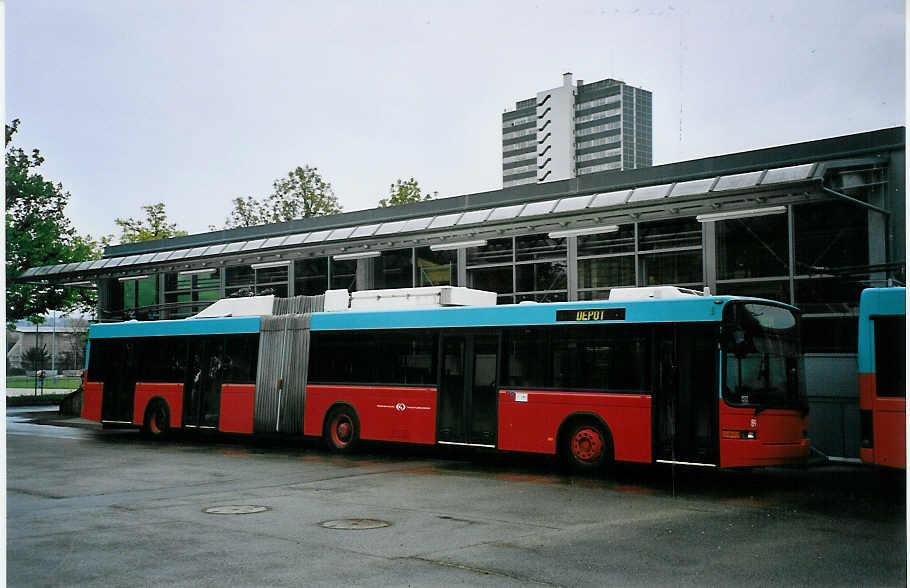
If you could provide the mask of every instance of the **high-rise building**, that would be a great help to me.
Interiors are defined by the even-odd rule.
[[[515,109],[502,114],[503,187],[567,179],[583,174],[607,170],[632,169],[652,166],[652,93],[614,79],[606,79],[587,84],[580,80],[574,85],[571,73],[564,73],[562,86],[537,93],[536,97],[516,102]]]

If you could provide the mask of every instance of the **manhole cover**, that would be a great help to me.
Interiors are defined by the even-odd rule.
[[[254,505],[225,505],[206,508],[203,512],[208,514],[227,515],[253,514],[268,511],[270,507]]]
[[[391,524],[386,521],[373,519],[355,518],[350,519],[342,519],[325,521],[319,524],[325,528],[340,530],[366,530],[387,527]]]

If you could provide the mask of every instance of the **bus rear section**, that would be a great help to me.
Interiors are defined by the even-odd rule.
[[[861,293],[859,316],[858,361],[859,401],[861,430],[860,451],[861,460],[866,463],[894,468],[906,468],[906,288],[868,288]]]
[[[252,433],[259,338],[259,317],[121,323],[91,325],[84,382],[82,417],[109,426],[135,426],[152,435],[163,435],[175,429],[207,429],[233,433]]]

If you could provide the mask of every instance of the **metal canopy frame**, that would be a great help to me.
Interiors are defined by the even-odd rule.
[[[832,189],[823,183],[827,174],[843,167],[876,165],[881,167],[884,157],[866,157],[819,163],[811,163],[662,184],[581,195],[571,193],[559,198],[451,213],[266,238],[111,258],[102,263],[64,264],[28,269],[19,280],[43,283],[120,277],[138,271],[170,272],[234,265],[323,257],[365,250],[381,250],[440,244],[453,241],[575,229],[690,216],[776,205],[790,205],[836,197],[887,215],[889,211]]]

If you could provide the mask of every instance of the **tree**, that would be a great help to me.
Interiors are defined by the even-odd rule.
[[[234,208],[225,222],[225,228],[243,227],[337,214],[343,211],[338,199],[334,194],[331,184],[321,177],[317,169],[307,166],[302,167],[298,166],[284,177],[276,179],[273,183],[273,192],[261,201],[252,196],[233,199]]]
[[[84,290],[54,285],[17,283],[16,279],[28,268],[89,260],[100,258],[102,247],[89,236],[79,236],[64,211],[71,195],[59,184],[46,180],[38,171],[44,160],[38,149],[33,149],[29,155],[23,148],[12,145],[12,139],[19,127],[19,118],[5,126],[6,166],[5,226],[6,232],[6,294],[7,324],[12,325],[18,320],[27,318],[34,322],[50,309],[65,310],[75,308],[90,309],[95,305],[96,293],[92,290]]]
[[[405,182],[398,178],[395,183],[390,186],[388,198],[381,199],[379,202],[379,207],[390,207],[415,202],[419,202],[429,200],[437,196],[439,192],[433,192],[433,194],[422,194],[417,180],[412,177]]]
[[[269,222],[263,218],[263,205],[256,199],[252,195],[245,198],[238,197],[233,200],[234,208],[231,212],[230,216],[226,222],[226,227],[244,227],[255,226]]]
[[[48,367],[47,364],[50,358],[50,355],[47,351],[46,344],[39,347],[37,345],[27,349],[23,354],[23,360],[35,371]]]
[[[71,363],[65,363],[61,362],[62,365],[71,365],[71,369],[79,369],[84,363],[86,350],[88,339],[89,321],[80,316],[73,316],[68,318],[67,326],[71,329],[72,335],[66,338],[66,347],[65,354]]]
[[[115,219],[115,223],[121,228],[120,243],[131,243],[171,238],[189,234],[177,228],[177,223],[169,223],[164,202],[158,203],[141,207],[145,214],[145,219],[136,219],[129,217],[125,219],[119,218]]]

